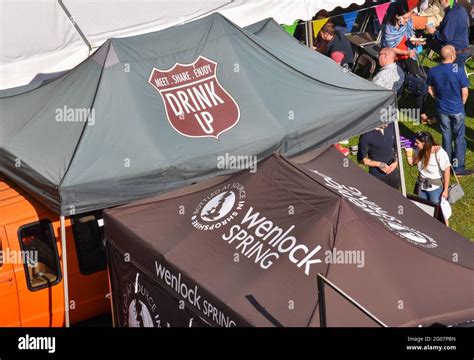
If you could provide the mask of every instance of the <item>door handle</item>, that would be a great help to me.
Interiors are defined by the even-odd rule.
[[[13,281],[13,277],[2,277],[4,278],[0,278],[0,284],[4,283],[11,282]]]

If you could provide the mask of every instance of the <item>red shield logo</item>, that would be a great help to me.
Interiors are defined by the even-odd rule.
[[[240,110],[237,103],[231,96],[220,84],[216,75],[217,63],[200,55],[193,64],[175,64],[170,70],[162,70],[154,68],[149,78],[149,82],[160,94],[164,103],[168,120],[172,127],[179,133],[188,137],[212,137],[218,139],[219,135],[235,126],[238,122],[240,117]]]

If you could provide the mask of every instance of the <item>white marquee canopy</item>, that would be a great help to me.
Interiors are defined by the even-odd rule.
[[[292,23],[296,19],[309,20],[318,11],[322,9],[331,10],[338,6],[347,7],[353,3],[363,4],[366,0],[135,0],[93,0],[89,1],[71,0],[0,0],[0,89],[15,87],[46,78],[50,74],[70,69],[86,58],[90,53],[91,49],[95,49],[109,38],[129,36],[158,30],[190,21],[216,11],[222,14],[240,26],[246,26],[271,16],[279,23]]]

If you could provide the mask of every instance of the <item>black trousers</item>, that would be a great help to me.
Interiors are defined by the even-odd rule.
[[[374,174],[370,172],[369,173],[373,176],[395,189],[400,190],[401,185],[400,172],[399,168],[397,167],[394,171],[387,175]]]

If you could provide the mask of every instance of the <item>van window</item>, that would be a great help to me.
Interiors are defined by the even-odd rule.
[[[34,291],[39,290],[43,288],[52,286],[60,282],[61,278],[60,265],[58,252],[51,222],[48,220],[40,220],[40,221],[22,226],[18,232],[21,249],[27,257],[35,260],[24,263],[28,289]]]
[[[88,275],[106,269],[106,261],[104,237],[102,211],[95,211],[93,212],[72,216],[72,226],[76,247],[80,272],[84,275]]]

